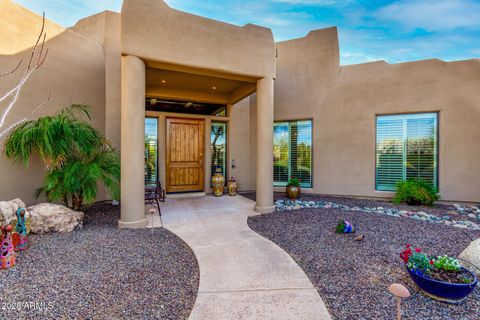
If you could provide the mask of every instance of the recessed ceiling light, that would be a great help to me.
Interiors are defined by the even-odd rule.
[[[161,83],[164,84],[168,81],[165,80],[161,80]]]
[[[213,86],[212,89],[215,90],[218,88],[215,86]]]

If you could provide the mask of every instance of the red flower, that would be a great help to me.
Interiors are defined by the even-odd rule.
[[[429,263],[431,263],[429,264],[433,266],[434,265],[434,261],[432,260],[431,259]]]
[[[417,248],[414,250],[418,253],[422,252],[423,251],[419,248]]]

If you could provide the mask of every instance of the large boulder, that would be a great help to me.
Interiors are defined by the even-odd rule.
[[[478,277],[480,277],[480,270],[477,268],[480,268],[480,238],[471,243],[459,256],[459,258],[463,259],[469,262],[475,266],[477,267],[472,267],[467,264],[467,268],[471,269],[471,271],[475,272]]]
[[[13,220],[17,221],[16,220],[16,213],[19,208],[26,208],[26,206],[24,202],[20,199],[13,199],[15,200],[5,201],[0,201],[0,224],[3,219],[3,223],[8,224],[12,223]],[[28,211],[28,209],[26,213],[26,217],[27,219],[30,215]]]
[[[73,231],[76,227],[81,228],[83,224],[84,213],[80,212],[74,211],[62,205],[47,203],[43,203],[41,204],[35,205],[28,208],[31,216],[31,232],[33,233],[40,234],[50,232],[60,232],[64,233]]]

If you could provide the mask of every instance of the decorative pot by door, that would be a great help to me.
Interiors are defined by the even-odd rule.
[[[299,186],[287,185],[286,190],[287,196],[288,194],[289,199],[294,200],[295,200],[300,196],[301,192],[301,187]]]
[[[225,182],[225,178],[222,174],[222,169],[219,167],[217,167],[216,172],[212,178],[212,186],[214,193],[214,195],[218,197],[222,196],[224,192]]]
[[[236,196],[238,187],[238,183],[236,181],[234,177],[231,177],[227,185],[228,192],[230,196]]]

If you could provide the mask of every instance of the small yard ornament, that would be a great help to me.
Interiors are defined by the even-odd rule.
[[[17,219],[14,230],[12,233],[12,240],[14,247],[14,251],[22,251],[28,249],[28,237],[26,221],[26,216],[25,218],[26,210],[23,208],[19,208],[16,213]]]
[[[406,287],[400,284],[395,283],[391,285],[390,285],[388,289],[390,293],[396,297],[397,301],[397,320],[401,320],[401,300],[404,298],[408,298],[410,295],[410,293]]]
[[[13,267],[15,264],[15,254],[11,236],[12,226],[8,225],[6,226],[2,226],[1,229],[2,235],[0,251],[0,269],[7,269]]]
[[[354,233],[356,230],[353,224],[352,224],[348,221],[344,220],[340,220],[336,228],[336,233]]]

